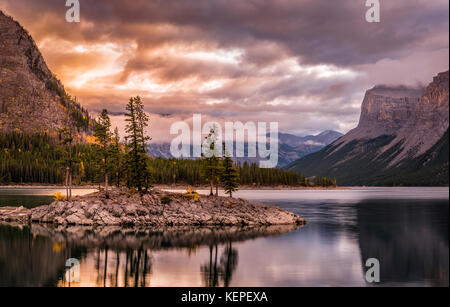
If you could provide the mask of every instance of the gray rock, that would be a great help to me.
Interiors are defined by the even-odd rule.
[[[0,221],[14,221],[26,223],[30,221],[42,223],[52,223],[56,225],[99,225],[103,226],[110,225],[140,225],[145,226],[154,225],[158,226],[171,225],[264,225],[301,224],[306,223],[303,219],[293,213],[285,211],[277,207],[253,204],[241,199],[235,199],[223,197],[214,197],[200,196],[197,202],[184,195],[165,192],[155,190],[141,198],[137,196],[125,197],[129,192],[124,189],[112,189],[110,193],[111,199],[107,200],[103,199],[104,195],[100,192],[84,197],[82,202],[76,197],[72,201],[56,202],[49,205],[31,209],[19,208],[0,209]],[[160,201],[161,196],[171,197],[173,201],[163,206]]]

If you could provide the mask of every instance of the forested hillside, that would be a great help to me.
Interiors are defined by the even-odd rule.
[[[64,184],[64,170],[62,158],[62,152],[59,148],[58,140],[50,137],[46,134],[35,134],[29,135],[18,133],[0,134],[0,184],[21,184],[25,183]],[[202,175],[203,160],[174,159],[154,158],[149,160],[149,166],[152,172],[153,183],[162,184],[182,184],[199,185],[208,183]],[[293,186],[309,186],[309,181],[301,173],[276,169],[263,169],[254,164],[245,163],[236,165],[239,175],[239,180],[241,185],[264,186],[286,185]],[[74,184],[95,184],[101,182],[103,178],[99,175],[98,167],[95,163],[96,150],[92,144],[73,144],[73,155],[77,161],[74,165]],[[119,170],[110,174],[110,179],[113,184],[125,184],[126,178]],[[329,182],[317,182],[321,185],[334,185]]]

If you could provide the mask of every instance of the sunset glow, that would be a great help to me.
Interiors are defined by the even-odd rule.
[[[362,13],[364,6],[352,1],[342,1],[338,8],[313,1],[278,1],[260,5],[245,1],[218,1],[217,5],[208,5],[203,1],[179,1],[163,7],[154,1],[136,2],[131,5],[125,2],[100,0],[82,6],[80,24],[70,24],[64,21],[65,7],[51,0],[36,2],[1,0],[2,9],[22,22],[36,40],[50,68],[62,80],[69,92],[95,115],[106,105],[112,113],[122,113],[129,96],[141,95],[146,103],[146,110],[153,115],[154,125],[158,125],[158,115],[187,118],[199,111],[218,120],[235,119],[237,110],[240,118],[266,121],[275,116],[284,117],[279,129],[296,133],[314,133],[329,129],[345,132],[357,123],[364,91],[380,83],[399,83],[414,86],[425,83],[444,67],[448,67],[448,37],[444,33],[448,27],[448,2],[415,0],[422,5],[410,6],[408,1],[387,2],[382,8],[383,22],[375,25],[365,22]],[[36,19],[31,12],[39,9],[23,9],[34,5],[45,8],[44,18]],[[322,11],[314,14],[305,14],[319,6]],[[153,135],[156,140],[164,135]],[[400,18],[406,22],[396,22]]]

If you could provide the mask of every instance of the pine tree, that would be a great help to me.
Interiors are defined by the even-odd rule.
[[[221,180],[224,187],[225,193],[232,197],[232,193],[238,190],[239,184],[239,180],[240,180],[238,171],[237,170],[233,165],[233,161],[231,158],[231,156],[227,150],[226,151],[225,143],[223,144],[224,158],[222,163],[223,165],[223,171],[221,175]]]
[[[148,125],[148,117],[145,113],[142,101],[139,96],[130,98],[129,102],[126,107],[127,113],[125,114],[127,123],[125,131],[126,131],[125,140],[126,138],[127,156],[126,161],[128,168],[128,175],[127,182],[128,186],[137,188],[141,195],[147,192],[150,185],[150,174],[148,166],[148,162],[149,158],[146,151],[146,143],[150,138],[145,135],[145,129]]]
[[[116,127],[113,134],[111,142],[111,155],[110,159],[111,163],[112,171],[114,173],[114,177],[116,184],[117,187],[119,187],[123,172],[124,156],[122,150],[118,128]]]
[[[138,96],[136,97],[135,98],[135,103],[136,117],[138,124],[140,136],[139,135],[142,144],[141,145],[145,152],[146,150],[147,142],[151,140],[151,138],[150,137],[145,135],[145,130],[148,126],[149,118],[147,114],[145,112],[143,103],[140,97]]]
[[[108,182],[109,174],[111,167],[111,163],[110,159],[111,155],[111,141],[112,135],[110,131],[111,124],[109,116],[107,110],[103,109],[100,116],[96,121],[95,126],[94,136],[97,142],[96,147],[98,153],[99,161],[97,161],[102,175],[104,176],[105,190],[105,195],[108,199]]]
[[[73,132],[71,127],[66,127],[59,130],[59,143],[58,150],[60,153],[61,159],[58,161],[60,165],[62,165],[65,171],[66,200],[70,200],[72,195],[72,183],[73,171],[77,162],[79,161],[74,153],[74,139]]]
[[[221,154],[217,146],[217,131],[216,127],[211,127],[210,132],[205,139],[205,143],[201,146],[205,149],[203,154],[202,152],[203,161],[203,165],[202,170],[204,178],[209,182],[210,188],[210,196],[214,195],[213,191],[214,185],[216,188],[216,196],[218,196],[218,187],[220,180],[222,169],[220,158]]]

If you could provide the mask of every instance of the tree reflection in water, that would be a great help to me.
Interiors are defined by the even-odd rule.
[[[209,263],[205,264],[201,266],[201,270],[205,287],[215,287],[220,286],[220,282],[223,281],[223,286],[228,287],[232,278],[232,276],[237,266],[238,260],[238,254],[237,250],[232,248],[232,243],[230,240],[226,245],[222,253],[220,258],[220,262],[218,264],[218,246],[217,244],[209,246]]]
[[[128,249],[124,251],[115,250],[114,251],[107,248],[98,248],[95,252],[95,286],[110,287],[118,287],[122,286],[127,287],[145,287],[150,286],[149,281],[152,268],[151,250],[141,248],[137,249]]]
[[[229,286],[237,266],[238,258],[237,249],[233,248],[233,243],[266,236],[276,236],[297,229],[297,225],[220,227],[182,227],[148,228],[94,227],[71,226],[57,227],[49,225],[33,224],[28,227],[19,227],[0,224],[0,285],[56,286],[67,287],[86,286],[109,287],[144,287],[151,286],[150,281],[156,285],[176,286],[187,285]],[[64,266],[68,258],[74,258],[80,261],[80,282],[65,280],[69,269]],[[180,260],[177,253],[181,250],[187,251],[189,257]],[[177,280],[179,276],[187,271],[193,272],[187,279]],[[189,259],[192,252],[199,253],[191,263]],[[208,259],[208,246],[209,248],[209,263],[201,264]],[[160,265],[155,269],[155,258]],[[152,274],[157,269],[157,275]],[[191,265],[187,269],[184,265]]]

